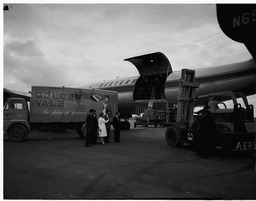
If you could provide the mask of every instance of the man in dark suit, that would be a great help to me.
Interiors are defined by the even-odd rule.
[[[89,113],[86,119],[86,132],[87,132],[85,140],[85,145],[86,147],[90,146],[89,147],[93,144],[96,144],[97,138],[98,121],[96,117],[96,111],[94,109],[90,109]]]
[[[92,116],[93,116],[92,120],[93,118],[93,122],[92,137],[92,143],[93,145],[97,144],[98,132],[98,127],[99,129],[98,124],[98,120],[96,116],[96,110],[93,110]]]
[[[87,147],[91,147],[92,143],[91,140],[92,142],[92,135],[93,123],[93,119],[92,112],[93,114],[93,109],[91,109],[90,108],[89,113],[86,118],[86,131],[85,142],[85,146]]]
[[[204,158],[210,157],[214,150],[216,145],[216,133],[217,135],[216,123],[214,119],[214,118],[211,117],[211,113],[207,108],[204,112],[205,114],[202,118],[200,124],[198,133],[199,135],[199,141],[201,150],[199,150],[202,154]]]
[[[116,143],[120,142],[120,120],[119,116],[120,118],[120,113],[118,112],[116,112],[116,114],[114,118],[113,119],[114,134],[114,139]]]

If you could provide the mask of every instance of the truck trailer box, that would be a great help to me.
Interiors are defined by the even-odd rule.
[[[118,101],[117,92],[109,91],[105,90],[91,89],[73,88],[57,87],[49,87],[34,86],[32,89],[32,93],[30,101],[30,123],[47,123],[58,122],[62,123],[73,122],[85,122],[85,121],[90,109],[96,109],[97,115],[104,110],[104,106],[103,104],[107,96],[109,103],[108,102],[111,113],[110,116],[115,114],[118,109]]]

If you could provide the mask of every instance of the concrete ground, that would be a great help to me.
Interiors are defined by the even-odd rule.
[[[103,145],[98,144],[90,148],[84,147],[84,141],[73,131],[67,131],[63,133],[31,133],[26,141],[21,143],[14,143],[5,138],[4,143],[4,199],[192,199],[256,199],[256,184],[255,161],[251,154],[233,152],[224,154],[218,149],[211,158],[205,159],[195,153],[189,145],[182,148],[174,148],[167,145],[164,138],[165,128],[143,127],[138,127],[131,130],[121,132],[121,143],[113,143],[113,130],[111,138],[112,143]]]

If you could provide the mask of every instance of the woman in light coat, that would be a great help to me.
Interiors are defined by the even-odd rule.
[[[106,123],[110,120],[105,120],[103,116],[105,114],[101,113],[100,113],[98,121],[99,129],[99,137],[101,141],[102,144],[104,144],[104,140],[103,138],[107,136],[107,132],[105,123]]]

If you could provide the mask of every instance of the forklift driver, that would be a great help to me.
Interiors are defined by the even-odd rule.
[[[215,140],[217,131],[216,128],[216,124],[215,120],[211,117],[211,113],[207,108],[204,112],[204,116],[202,118],[200,122],[198,133],[199,147],[200,147],[199,152],[204,158],[210,157],[210,156],[214,150],[216,145]]]

